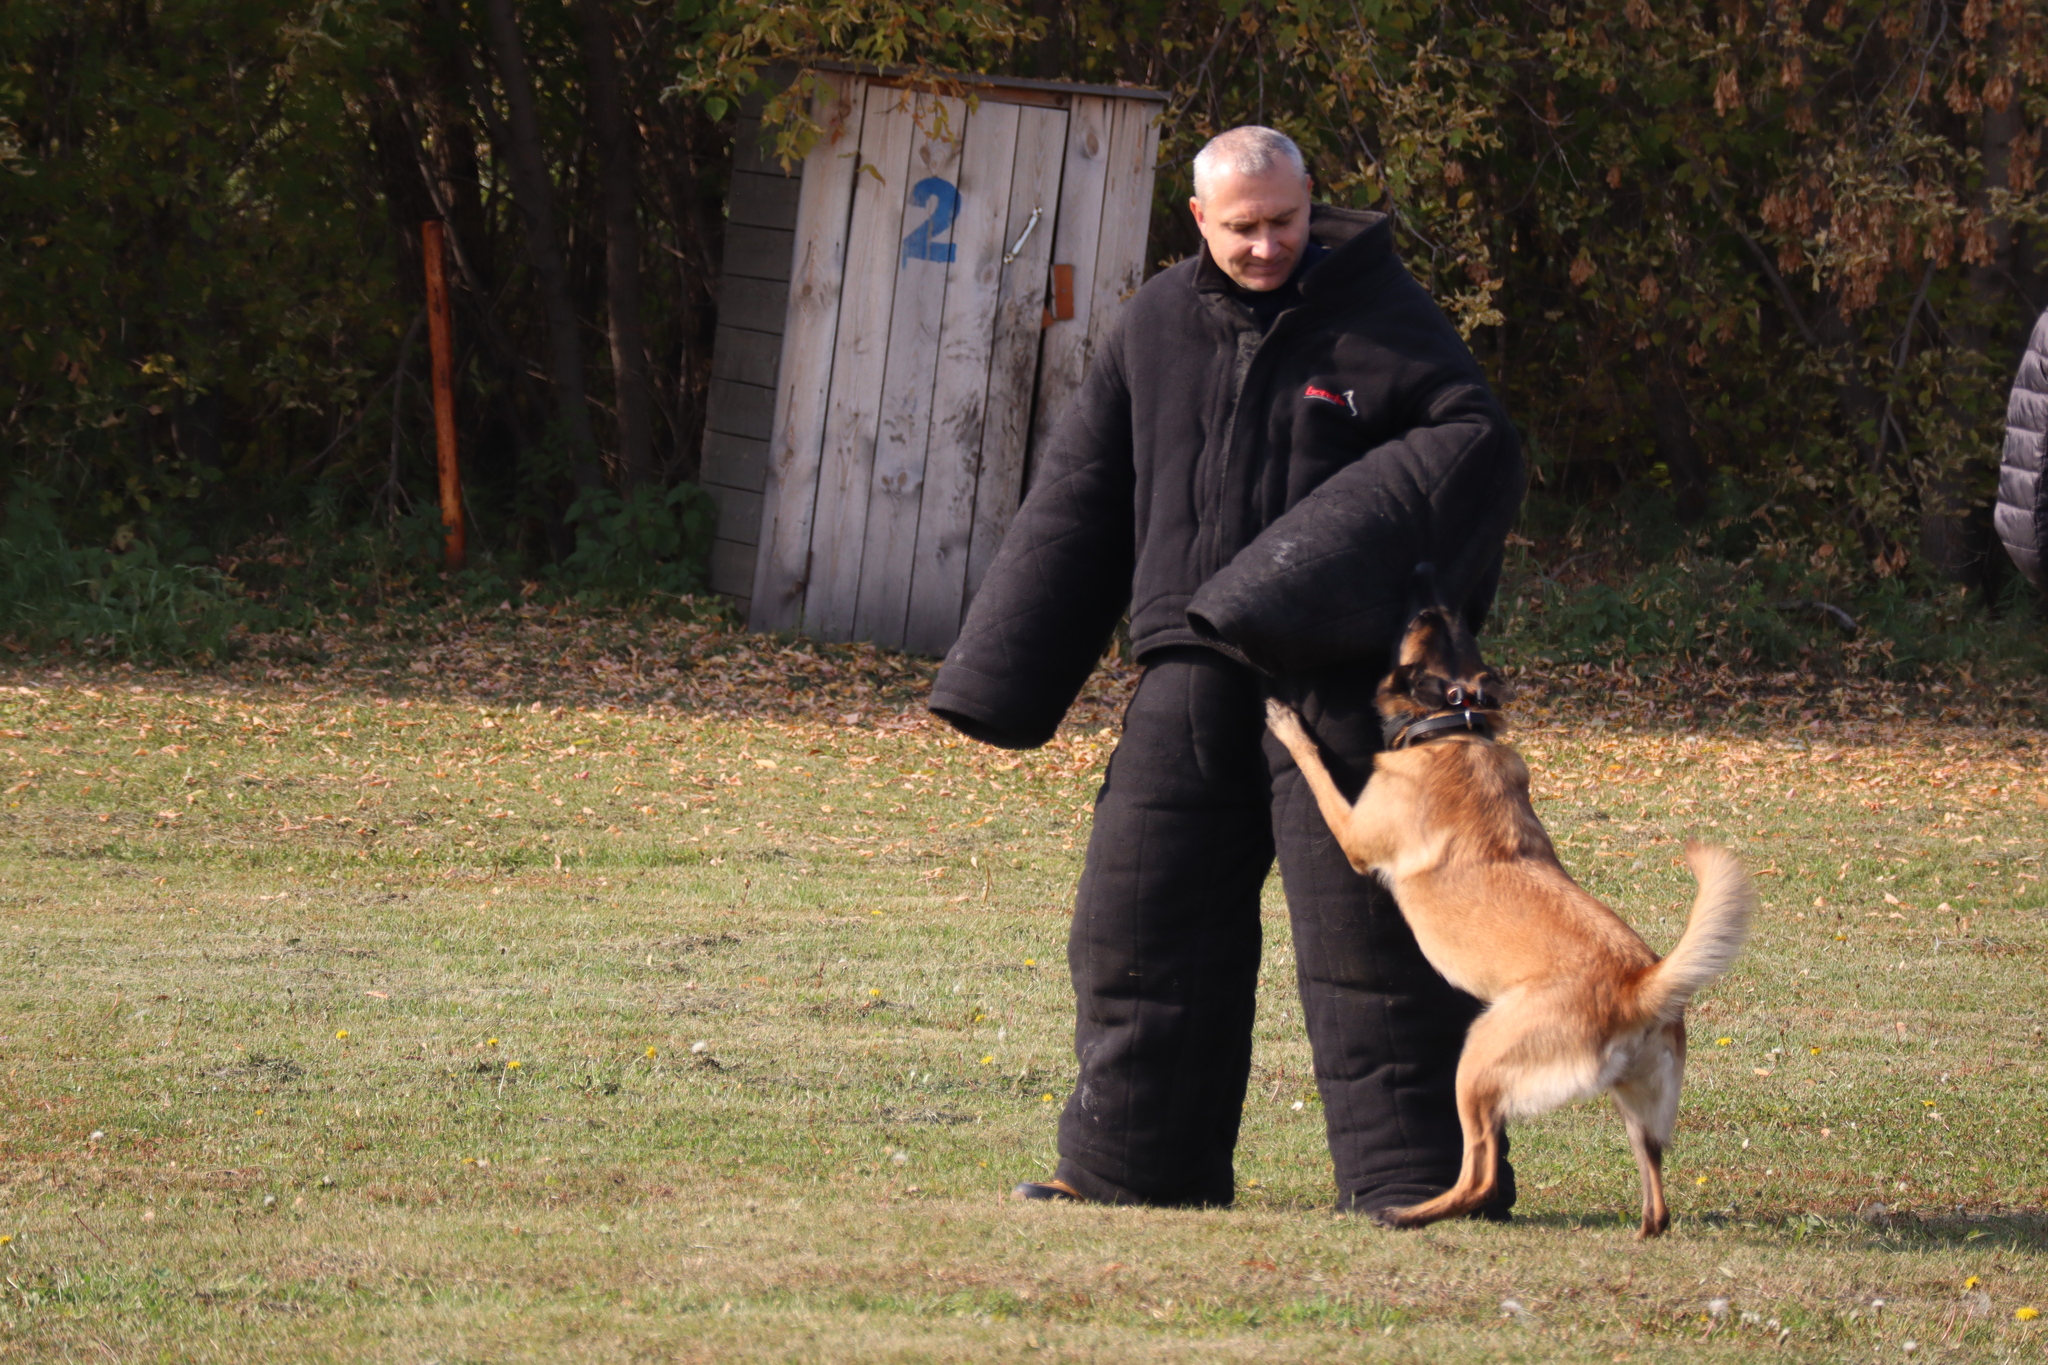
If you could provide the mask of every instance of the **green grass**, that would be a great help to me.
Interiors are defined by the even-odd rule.
[[[533,650],[492,702],[460,693],[461,661],[211,675],[15,671],[0,696],[0,1346],[16,1358],[118,1360],[1313,1360],[2040,1359],[2048,1348],[2048,1265],[2048,1087],[2044,1083],[2041,735],[1897,719],[1751,731],[1644,727],[1624,696],[1589,714],[1565,698],[1535,702],[1522,742],[1566,863],[1661,947],[1673,941],[1691,891],[1676,852],[1690,833],[1729,841],[1758,873],[1768,907],[1741,963],[1693,1012],[1694,1055],[1671,1166],[1675,1229],[1662,1243],[1634,1243],[1635,1175],[1611,1109],[1589,1104],[1514,1128],[1518,1221],[1398,1234],[1329,1214],[1329,1174],[1276,889],[1235,1210],[1188,1213],[1016,1206],[1002,1192],[1051,1166],[1054,1115],[1071,1073],[1064,933],[1114,696],[1049,749],[1020,757],[971,746],[900,711],[904,687],[816,696],[752,657],[717,702],[637,676],[647,641],[620,647],[616,687]]]

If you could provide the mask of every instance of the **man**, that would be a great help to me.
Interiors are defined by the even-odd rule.
[[[1159,1205],[1225,1205],[1234,1198],[1233,1154],[1248,1077],[1260,941],[1259,892],[1277,853],[1289,907],[1300,991],[1343,1209],[1370,1212],[1431,1197],[1455,1181],[1463,1148],[1452,1094],[1457,1053],[1477,1005],[1430,968],[1385,889],[1349,869],[1287,753],[1264,732],[1263,696],[1277,690],[1297,703],[1354,793],[1382,742],[1371,696],[1408,615],[1414,566],[1432,561],[1445,599],[1477,622],[1491,601],[1523,477],[1517,438],[1454,329],[1396,258],[1387,216],[1315,205],[1299,149],[1275,130],[1244,126],[1217,137],[1196,157],[1193,209],[1205,249],[1149,281],[1124,308],[1056,435],[934,687],[930,709],[970,736],[1008,748],[1048,740],[1128,607],[1134,655],[1146,666],[1099,797],[1070,942],[1080,1073],[1059,1125],[1060,1164],[1050,1180],[1019,1185],[1019,1196]]]

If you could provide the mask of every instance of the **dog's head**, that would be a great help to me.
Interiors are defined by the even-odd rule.
[[[1376,701],[1390,737],[1412,724],[1429,716],[1469,710],[1496,732],[1503,726],[1501,711],[1511,697],[1507,684],[1482,660],[1475,636],[1458,614],[1438,604],[1422,607],[1411,620],[1400,642],[1396,665],[1379,686]]]

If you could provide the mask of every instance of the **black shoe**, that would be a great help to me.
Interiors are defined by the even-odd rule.
[[[1012,1198],[1023,1201],[1080,1202],[1085,1202],[1080,1194],[1062,1181],[1054,1180],[1046,1182],[1021,1182],[1013,1189]]]

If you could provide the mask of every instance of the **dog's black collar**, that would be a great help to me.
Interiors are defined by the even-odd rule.
[[[1395,727],[1390,726],[1387,741],[1389,749],[1400,749],[1422,742],[1437,735],[1451,732],[1472,733],[1488,740],[1494,739],[1494,726],[1482,713],[1466,708],[1440,713]]]

